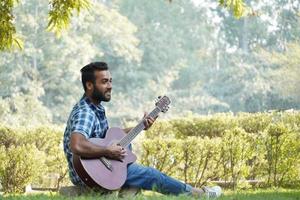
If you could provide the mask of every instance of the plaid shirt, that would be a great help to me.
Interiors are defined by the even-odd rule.
[[[73,167],[72,159],[72,152],[70,148],[70,137],[72,133],[76,132],[81,134],[87,138],[97,137],[98,138],[104,138],[107,130],[108,130],[108,123],[106,118],[105,113],[104,107],[100,104],[96,106],[85,96],[83,96],[78,103],[74,106],[72,111],[69,117],[66,128],[64,133],[64,137],[63,141],[64,145],[64,151],[68,162],[69,172],[70,178],[73,184],[78,185],[84,185],[80,178],[75,171]]]

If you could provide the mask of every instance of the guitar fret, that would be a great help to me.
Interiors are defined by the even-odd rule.
[[[131,142],[145,127],[143,121],[142,121],[134,128],[123,138],[121,140],[119,143],[122,147],[127,147]],[[149,116],[153,118],[155,118],[161,110],[157,107],[147,116]]]

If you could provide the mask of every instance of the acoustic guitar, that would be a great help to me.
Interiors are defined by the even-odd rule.
[[[122,161],[115,160],[109,159],[105,157],[101,157],[96,159],[89,159],[81,157],[73,153],[73,165],[76,172],[83,182],[88,186],[92,188],[104,188],[110,190],[115,190],[120,189],[125,182],[127,177],[127,165],[136,161],[137,158],[136,155],[129,150],[129,145],[140,132],[145,128],[143,120],[128,133],[126,135],[123,130],[119,128],[110,128],[107,132],[105,138],[90,138],[89,141],[97,145],[104,147],[109,146],[113,144],[118,144],[126,149],[127,154]],[[147,115],[153,117],[151,118],[156,118],[160,112],[166,112],[168,109],[171,102],[167,96],[163,96],[158,99],[155,105],[157,106]]]

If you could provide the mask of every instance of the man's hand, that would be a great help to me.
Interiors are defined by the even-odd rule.
[[[127,154],[125,149],[121,146],[116,144],[114,144],[110,146],[108,148],[107,146],[108,154],[105,156],[111,159],[122,161]]]
[[[148,130],[152,125],[156,119],[158,117],[154,118],[153,118],[149,116],[146,115],[148,115],[145,111],[143,119],[145,128],[144,129],[144,130]]]

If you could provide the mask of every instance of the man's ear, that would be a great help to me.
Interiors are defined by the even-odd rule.
[[[87,81],[86,84],[86,86],[87,90],[92,91],[94,86],[92,82]]]

